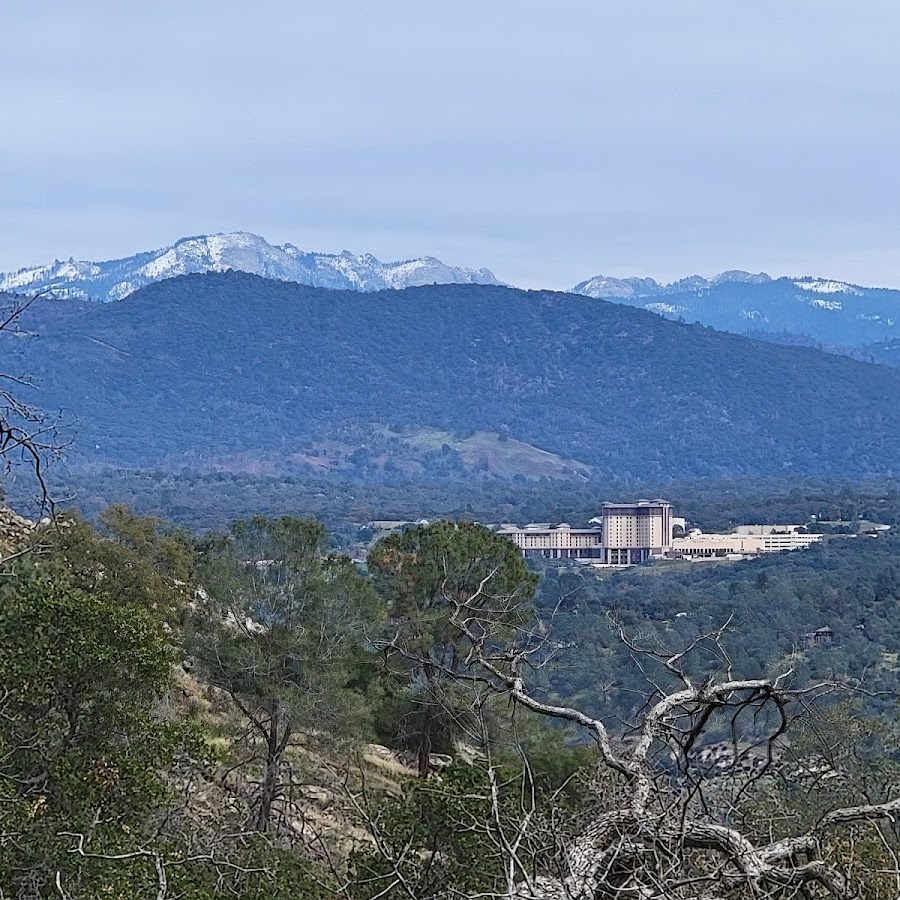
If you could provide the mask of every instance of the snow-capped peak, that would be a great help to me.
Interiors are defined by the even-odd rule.
[[[772,281],[772,279],[767,273],[761,272],[756,274],[740,270],[730,270],[721,273],[710,279],[710,284],[737,283],[760,284]]]
[[[576,286],[576,293],[637,307],[668,318],[697,323],[720,330],[766,337],[782,343],[785,335],[799,336],[811,345],[861,347],[896,338],[900,327],[900,291],[868,288],[838,280],[809,276],[772,278],[764,273],[754,274],[741,271],[727,271],[709,279],[693,276],[667,284],[660,284],[651,279],[595,277]]]
[[[572,290],[573,293],[581,294],[599,299],[632,299],[630,298],[656,296],[664,292],[664,287],[651,278],[645,278],[629,277],[620,279],[608,276],[598,275],[576,285]]]
[[[708,279],[698,275],[693,275],[664,285],[651,278],[642,278],[630,277],[622,279],[599,275],[578,284],[572,289],[573,293],[581,294],[599,299],[632,299],[680,293],[693,293],[707,291],[714,286],[726,283],[737,283],[760,284],[773,280],[765,273],[755,274],[739,270],[729,270]]]
[[[356,255],[346,250],[339,254],[323,254],[303,251],[289,243],[279,246],[270,244],[260,236],[245,232],[185,237],[162,249],[137,254],[131,257],[103,262],[56,261],[52,264],[0,275],[0,292],[52,290],[57,296],[87,298],[105,301],[121,299],[148,283],[184,274],[238,270],[269,278],[323,287],[367,291],[441,283],[501,284],[488,269],[472,269],[449,266],[433,257],[383,263],[371,254]]]

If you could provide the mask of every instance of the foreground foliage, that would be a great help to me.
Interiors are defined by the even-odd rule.
[[[246,765],[260,768],[251,826],[258,831],[268,831],[284,788],[282,774],[290,748],[302,732],[308,741],[315,737],[336,739],[365,731],[366,715],[362,693],[352,684],[361,646],[379,617],[373,589],[346,557],[327,554],[327,537],[323,526],[313,520],[286,517],[273,521],[259,519],[235,523],[227,537],[214,541],[204,554],[201,570],[204,586],[188,647],[203,678],[226,693],[248,728]]]
[[[823,598],[854,560],[860,578],[882,578],[878,604],[895,603],[890,541],[846,540],[815,553],[745,566],[628,574],[598,584],[607,592],[579,598],[578,570],[545,572],[540,585],[508,542],[472,523],[421,525],[381,542],[372,552],[370,576],[329,549],[327,532],[313,519],[239,521],[227,534],[194,538],[113,508],[98,532],[76,518],[38,534],[32,552],[5,563],[0,581],[0,888],[5,896],[82,898],[339,897],[350,900],[494,897],[515,900],[593,900],[609,897],[655,900],[895,897],[900,883],[896,738],[891,722],[864,718],[870,696],[843,703],[853,685],[809,655],[776,654],[758,671],[731,673],[753,665],[727,649],[734,636],[757,640],[746,626],[710,629],[696,617],[673,618],[663,599],[689,590],[698,602],[709,592],[707,618],[720,614],[743,578],[761,603],[782,584],[803,585]],[[592,617],[617,594],[636,618],[602,646]],[[561,694],[571,643],[598,669]],[[619,721],[599,678],[620,678],[619,693],[640,697]],[[379,749],[381,768],[365,762],[374,733],[391,746]],[[789,617],[791,592],[780,592],[774,602]]]
[[[420,776],[428,775],[430,753],[452,751],[454,740],[466,737],[480,738],[479,730],[485,723],[482,707],[468,685],[461,687],[468,673],[464,661],[469,648],[467,639],[452,622],[453,602],[465,598],[502,633],[522,624],[521,613],[491,615],[496,594],[519,597],[525,603],[533,596],[538,578],[529,572],[519,552],[509,541],[472,522],[441,522],[426,526],[417,526],[379,541],[368,556],[368,567],[388,608],[388,640],[384,642],[387,679],[397,721],[394,738],[406,742],[414,751]]]
[[[86,841],[94,853],[120,853],[152,835],[160,808],[165,806],[167,790],[156,771],[174,765],[179,754],[186,751],[191,740],[178,724],[165,722],[154,715],[154,707],[168,684],[173,655],[150,615],[134,605],[120,605],[25,567],[0,580],[0,666],[3,682],[0,728],[0,785],[5,801],[0,808],[4,838],[0,848],[0,870],[7,894],[23,896],[47,892],[58,877],[72,890],[86,890],[102,881],[101,867],[70,851]]]

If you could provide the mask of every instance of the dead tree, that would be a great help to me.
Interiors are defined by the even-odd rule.
[[[835,690],[833,685],[792,687],[790,665],[776,676],[747,679],[735,676],[722,644],[723,629],[704,636],[680,652],[648,651],[628,643],[639,664],[651,660],[667,680],[652,691],[632,734],[614,734],[606,722],[577,708],[545,702],[529,689],[527,675],[546,648],[546,640],[527,640],[545,629],[536,629],[515,644],[501,641],[484,609],[519,601],[491,594],[490,574],[467,600],[447,595],[452,621],[468,642],[467,678],[537,715],[569,723],[594,739],[598,753],[595,773],[596,801],[589,815],[575,827],[537,836],[537,830],[557,827],[528,808],[515,822],[497,820],[493,829],[485,829],[486,852],[504,855],[504,883],[486,896],[508,900],[772,900],[827,898],[841,900],[876,895],[860,884],[859,873],[868,874],[856,849],[862,829],[893,822],[900,811],[900,799],[831,808],[808,827],[794,828],[788,819],[763,829],[743,814],[742,798],[763,785],[776,768],[779,749],[786,733],[823,692]],[[725,718],[737,735],[744,716],[766,721],[757,769],[742,772],[735,766],[720,779],[705,778],[691,766],[692,750],[701,745],[711,722]],[[688,671],[687,656],[702,643],[711,644],[721,661],[721,676],[697,678]],[[883,829],[876,836],[886,847],[876,877],[888,876],[900,887],[896,848],[888,848]],[[537,865],[525,846],[529,843],[557,849]],[[447,896],[466,896],[451,889]]]
[[[38,481],[41,505],[53,507],[44,473],[47,462],[59,456],[64,448],[61,417],[47,412],[23,399],[24,395],[35,388],[34,380],[24,374],[0,372],[0,472],[8,476],[16,464],[25,464]],[[19,321],[28,308],[37,301],[47,296],[44,291],[27,297],[12,296],[7,298],[5,303],[0,302],[0,332],[17,333]]]

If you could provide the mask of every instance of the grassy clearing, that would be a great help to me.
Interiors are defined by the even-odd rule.
[[[465,438],[459,438],[451,432],[435,429],[422,428],[408,430],[391,436],[398,438],[415,450],[422,452],[439,451],[446,445],[452,450],[459,453],[466,468],[474,472],[509,477],[519,474],[527,478],[549,477],[553,478],[590,477],[593,468],[578,461],[565,458],[520,441],[510,438],[502,441],[497,433],[477,432]]]

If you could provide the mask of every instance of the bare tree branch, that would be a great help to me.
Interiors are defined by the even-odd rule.
[[[736,678],[722,640],[729,622],[676,650],[642,648],[617,625],[622,641],[636,659],[650,658],[677,682],[674,691],[657,684],[632,738],[615,741],[606,723],[578,708],[540,700],[527,687],[526,674],[535,659],[535,625],[523,626],[517,642],[502,641],[494,623],[521,600],[492,595],[492,572],[465,598],[445,590],[443,600],[451,610],[450,621],[466,639],[468,651],[462,666],[442,669],[461,683],[485,686],[537,715],[570,723],[589,733],[598,747],[597,779],[604,771],[619,779],[625,789],[620,802],[598,794],[598,811],[573,837],[563,838],[559,872],[535,874],[523,860],[520,849],[539,826],[534,805],[523,804],[515,821],[506,820],[501,809],[496,771],[488,766],[492,827],[489,845],[503,860],[503,889],[491,895],[512,900],[628,900],[750,900],[810,900],[818,896],[854,900],[860,891],[851,873],[830,857],[830,831],[897,821],[900,799],[831,809],[808,831],[787,836],[762,834],[742,828],[737,801],[775,767],[779,742],[808,703],[835,687],[827,682],[800,689],[790,686],[794,666],[789,660],[777,675],[755,678]],[[721,720],[730,728],[734,762],[730,777],[711,784],[707,775],[690,773],[692,751],[702,742],[711,722]],[[744,717],[767,731],[758,769],[739,779],[737,772]],[[703,650],[725,671],[724,677],[695,678],[685,665],[689,655]],[[397,879],[401,876],[400,860],[392,860]],[[677,763],[675,770],[662,764],[669,758]],[[659,748],[669,748],[669,756],[660,755]],[[369,824],[377,831],[378,823],[370,817]],[[393,650],[411,653],[394,643]],[[890,873],[900,880],[896,866]]]
[[[21,393],[35,387],[33,380],[22,374],[0,373],[0,383],[12,384],[12,388],[0,387],[0,470],[9,476],[15,465],[23,464],[32,471],[38,483],[41,507],[53,511],[54,505],[45,476],[47,462],[59,457],[67,445],[63,437],[64,425],[61,414],[51,414],[23,400]],[[17,333],[17,325],[23,314],[37,301],[51,296],[51,291],[45,290],[26,297],[13,296],[0,311],[0,332]]]

